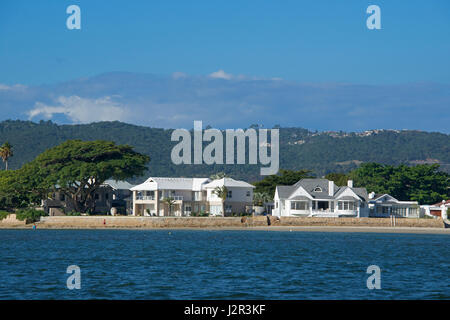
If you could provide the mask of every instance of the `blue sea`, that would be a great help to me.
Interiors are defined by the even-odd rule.
[[[311,232],[171,230],[0,230],[0,299],[450,299],[450,235]],[[380,289],[369,290],[367,286],[367,268],[371,265],[380,266]],[[80,267],[80,289],[68,290],[66,283],[71,274],[65,272],[70,264]]]

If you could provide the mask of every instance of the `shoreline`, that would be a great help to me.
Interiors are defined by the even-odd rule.
[[[352,233],[372,233],[395,234],[439,234],[450,235],[450,229],[440,228],[414,227],[379,227],[357,226],[272,226],[224,227],[133,227],[110,227],[106,226],[102,227],[93,226],[89,227],[83,227],[65,226],[63,227],[45,226],[37,224],[37,230],[147,230],[181,230],[204,231],[260,231],[293,232],[311,232]],[[22,225],[20,226],[0,226],[0,230],[32,230],[32,225]]]
[[[450,234],[450,228],[444,228],[444,221],[440,219],[397,219],[395,226],[389,218],[325,218],[303,217],[283,217],[279,220],[275,217],[270,217],[271,226],[267,224],[267,217],[263,216],[249,217],[154,217],[120,216],[44,216],[40,221],[35,223],[37,229],[71,230],[208,230],[271,231],[290,232],[294,231],[305,232],[343,232],[382,233]],[[0,222],[0,229],[33,229],[33,224],[17,220],[13,215]]]

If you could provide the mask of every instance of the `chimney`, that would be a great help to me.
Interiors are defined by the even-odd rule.
[[[369,195],[369,199],[373,199],[375,195],[375,192],[370,192]]]
[[[334,182],[332,181],[328,181],[329,183],[328,188],[328,192],[329,196],[333,196],[334,194]]]
[[[348,180],[347,185],[348,187],[353,188],[353,180]]]

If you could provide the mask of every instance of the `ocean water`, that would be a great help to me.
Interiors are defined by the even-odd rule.
[[[152,230],[0,230],[0,299],[450,299],[450,235],[301,232],[251,231]],[[381,268],[381,289],[368,290],[367,285],[367,267],[375,264]],[[81,289],[67,290],[66,282],[70,274],[66,273],[68,265],[78,265],[81,271]]]

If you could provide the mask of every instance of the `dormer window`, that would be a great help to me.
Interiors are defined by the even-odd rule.
[[[314,192],[322,192],[322,189],[320,187],[316,187],[314,190]]]

